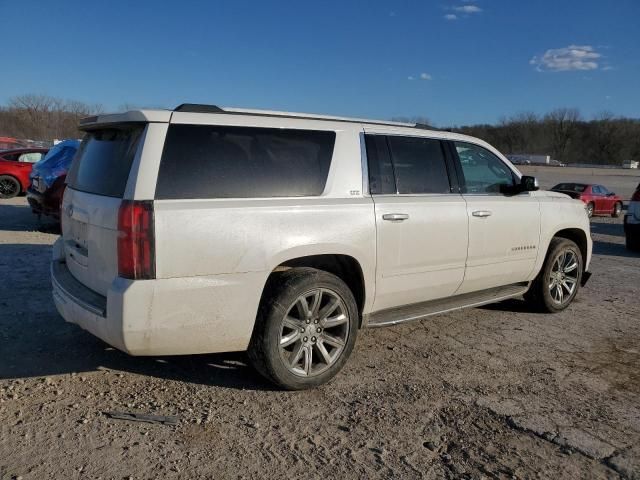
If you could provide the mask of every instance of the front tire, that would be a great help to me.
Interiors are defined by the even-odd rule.
[[[0,198],[7,199],[12,198],[18,195],[21,191],[21,185],[19,181],[15,178],[11,176],[7,175],[0,175]]]
[[[359,311],[352,292],[340,278],[327,272],[310,268],[295,268],[274,275],[265,290],[248,350],[249,360],[256,370],[269,380],[287,390],[301,390],[315,387],[327,382],[337,374],[345,364],[355,345],[358,327]]]
[[[551,313],[559,312],[567,308],[579,292],[583,269],[583,260],[581,251],[575,242],[564,238],[554,237],[550,243],[543,267],[531,286],[525,297],[529,304],[536,310]]]
[[[621,202],[616,202],[613,209],[612,213],[612,217],[614,218],[618,218],[620,215],[622,211],[622,207],[623,207]]]

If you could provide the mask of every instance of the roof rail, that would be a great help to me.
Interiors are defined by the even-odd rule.
[[[219,107],[214,105],[184,103],[175,108],[173,111],[176,112],[204,113],[224,113],[225,111]]]
[[[416,123],[414,127],[414,128],[428,130],[438,131],[439,129],[430,125],[421,123]]]
[[[232,108],[222,108],[215,105],[195,104],[184,103],[180,105],[172,111],[177,112],[202,113],[223,113],[241,115],[250,115],[274,117],[320,120],[353,123],[361,123],[379,125],[414,128],[430,130],[438,130],[426,124],[397,122],[393,121],[376,120],[344,117],[302,113],[276,111]]]

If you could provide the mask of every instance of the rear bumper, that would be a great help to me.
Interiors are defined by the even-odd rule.
[[[30,187],[27,191],[27,200],[31,208],[34,213],[48,215],[59,218],[60,214],[59,209],[59,199],[51,199],[46,193],[44,194],[37,191]]]
[[[68,322],[76,324],[116,348],[132,355],[168,355],[225,352],[246,350],[252,333],[262,289],[266,281],[268,273],[246,273],[184,278],[132,281],[117,277],[104,297],[90,290],[73,277],[64,263],[61,239],[55,243],[51,270],[53,297],[58,312]]]

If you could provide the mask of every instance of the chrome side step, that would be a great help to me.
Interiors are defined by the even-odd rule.
[[[455,296],[447,298],[429,301],[380,311],[365,315],[363,324],[368,327],[376,327],[389,326],[401,323],[422,319],[426,317],[459,309],[484,305],[523,295],[529,289],[529,282],[523,282]]]

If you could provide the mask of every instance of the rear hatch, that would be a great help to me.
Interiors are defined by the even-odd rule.
[[[114,279],[118,276],[118,255],[117,251],[118,231],[118,212],[124,196],[133,162],[140,145],[146,123],[113,124],[88,131],[73,162],[67,177],[67,187],[61,209],[62,234],[67,267],[77,280],[92,290],[105,296]]]

